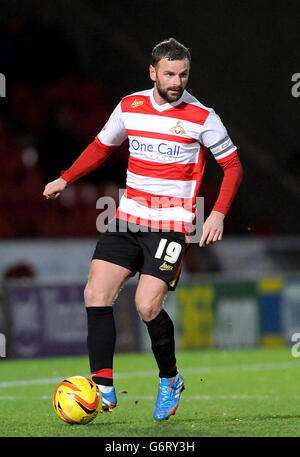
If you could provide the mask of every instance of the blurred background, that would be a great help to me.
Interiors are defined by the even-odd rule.
[[[296,86],[300,72],[299,44],[300,38],[300,6],[298,2],[260,1],[242,2],[231,0],[209,2],[188,0],[144,1],[55,0],[50,2],[31,0],[1,0],[0,33],[0,72],[5,78],[6,87],[0,98],[0,271],[2,282],[0,304],[0,332],[6,336],[5,356],[28,357],[85,353],[86,325],[82,294],[95,244],[100,234],[96,231],[97,198],[110,195],[117,201],[119,188],[124,188],[128,155],[126,142],[98,169],[72,185],[55,201],[47,201],[41,196],[46,183],[57,178],[63,169],[67,169],[101,129],[115,106],[124,95],[152,87],[148,72],[152,47],[171,35],[188,46],[192,55],[192,70],[188,90],[205,105],[213,107],[220,116],[237,146],[244,169],[244,179],[226,221],[223,242],[201,250],[194,244],[185,260],[180,285],[175,293],[167,296],[166,307],[176,322],[178,346],[182,348],[280,346],[290,343],[292,334],[300,331],[300,216],[300,131],[299,127],[300,89]],[[135,277],[124,289],[115,305],[118,310],[118,351],[145,351],[150,347],[134,307]],[[205,212],[209,213],[217,197],[223,171],[209,156],[200,195],[205,197]]]

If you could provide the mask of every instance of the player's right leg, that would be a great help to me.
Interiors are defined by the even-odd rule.
[[[131,274],[131,270],[123,267],[103,260],[92,259],[88,283],[85,288],[84,295],[87,313],[88,333],[87,342],[92,378],[99,387],[102,394],[102,410],[112,410],[116,405],[117,401],[113,384],[113,360],[116,338],[116,333],[112,303],[122,285]]]

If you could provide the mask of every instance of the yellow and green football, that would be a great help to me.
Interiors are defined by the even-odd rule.
[[[86,424],[95,419],[95,418],[101,410],[102,404],[102,398],[101,393],[97,385],[89,378],[81,376],[74,376],[66,379],[58,385],[55,391],[53,399],[53,406],[59,418],[70,424]]]

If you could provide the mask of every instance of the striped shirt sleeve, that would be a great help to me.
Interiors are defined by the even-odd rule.
[[[121,107],[121,103],[119,103],[114,110],[102,130],[98,133],[97,137],[99,141],[103,144],[107,146],[116,147],[120,146],[127,138],[127,133],[122,117]]]
[[[233,143],[231,139],[228,135],[227,131],[220,118],[213,109],[211,111],[204,124],[203,129],[200,136],[200,143],[202,144],[210,150],[216,160],[219,161],[230,156],[235,150],[236,152],[236,147]]]

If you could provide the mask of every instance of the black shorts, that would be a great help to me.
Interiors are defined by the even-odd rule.
[[[108,225],[108,229],[101,236],[97,244],[93,255],[93,259],[98,259],[113,263],[124,267],[132,271],[132,277],[138,272],[156,277],[166,282],[168,286],[168,290],[175,290],[180,274],[184,256],[189,245],[186,239],[185,234],[173,231],[165,232],[161,230],[153,231],[141,231],[142,227],[131,223],[129,228],[125,222],[115,219]]]

